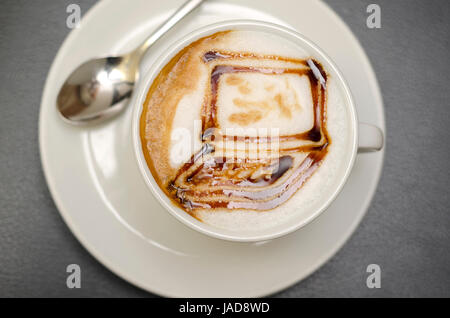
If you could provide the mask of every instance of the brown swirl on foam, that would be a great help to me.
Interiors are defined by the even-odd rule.
[[[140,129],[144,155],[147,163],[158,184],[171,199],[186,211],[197,218],[197,209],[244,209],[260,211],[273,209],[287,201],[313,174],[321,164],[326,155],[331,141],[326,128],[327,75],[321,64],[313,59],[299,59],[270,55],[261,55],[245,52],[228,52],[211,49],[230,32],[220,32],[211,36],[200,39],[182,50],[162,69],[149,89],[141,118]],[[314,115],[313,127],[308,131],[296,134],[273,137],[230,136],[221,134],[217,113],[218,109],[217,98],[221,76],[228,74],[226,81],[228,85],[236,85],[243,96],[250,94],[252,87],[238,75],[242,73],[255,73],[269,75],[293,74],[299,76],[306,76],[310,84]],[[206,67],[210,73],[201,111],[203,148],[192,156],[190,160],[177,169],[170,167],[169,152],[171,127],[177,106],[182,97],[194,91],[200,78],[200,69]],[[236,154],[231,157],[218,156],[215,141],[219,136],[221,140],[228,141],[250,143],[271,143],[275,137],[280,144],[279,156],[260,159],[240,158]],[[243,110],[230,115],[228,120],[244,126],[260,120],[265,108],[277,105],[282,116],[292,117],[290,108],[284,107],[282,96],[274,95],[274,101],[249,101],[236,99],[232,102]],[[236,62],[247,60],[261,60],[287,62],[294,67],[264,67],[246,66]],[[273,91],[274,87],[269,85],[264,88],[268,91]],[[297,100],[295,107],[301,107]]]

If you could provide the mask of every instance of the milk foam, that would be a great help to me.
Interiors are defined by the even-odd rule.
[[[279,128],[279,135],[289,135],[301,133],[312,129],[314,118],[310,84],[306,77],[292,74],[276,75],[269,75],[254,73],[245,73],[237,75],[225,75],[221,81],[219,88],[218,99],[218,116],[221,127],[232,128],[238,128],[243,127],[236,121],[232,121],[234,114],[241,114],[247,112],[256,112],[262,118],[255,122],[249,122],[245,127],[257,130],[261,128]],[[240,84],[238,85],[226,83],[229,78],[236,78]],[[283,104],[281,108],[279,104]]]
[[[218,120],[221,128],[278,128],[280,135],[298,134],[309,130],[313,126],[314,116],[311,89],[307,77],[294,74],[270,75],[259,73],[243,73],[237,74],[226,74],[221,77],[217,94]],[[329,75],[327,85],[328,92],[327,101],[327,129],[332,141],[327,154],[321,165],[302,187],[286,202],[269,211],[199,209],[195,211],[195,216],[210,225],[235,231],[256,231],[272,227],[290,220],[315,207],[326,199],[338,181],[342,168],[348,160],[349,138],[351,137],[349,113],[342,90],[335,78]],[[205,65],[200,70],[200,79],[195,90],[181,99],[176,108],[172,123],[172,139],[169,150],[171,168],[177,169],[201,148],[201,113],[211,73]],[[311,55],[302,48],[288,40],[268,33],[257,31],[234,31],[215,44],[211,49],[229,52],[246,52],[269,56],[279,56],[298,59],[306,59]],[[239,59],[231,63],[236,66],[259,68],[302,68],[298,64],[287,61],[277,60]],[[260,119],[247,121],[245,117],[234,114],[251,113]],[[184,151],[180,152],[180,144],[185,145]],[[283,102],[284,110],[279,107],[279,101]]]
[[[245,126],[245,128],[278,128],[281,135],[303,132],[312,127],[313,121],[313,116],[310,87],[306,78],[291,74],[282,75],[244,74],[235,75],[247,82],[251,90],[250,94],[243,96],[238,86],[227,84],[226,78],[232,75],[226,75],[221,79],[218,94],[218,112],[219,122],[224,129],[231,128],[238,129],[244,127],[229,121],[230,115],[238,113],[242,110],[232,101],[238,99],[251,102],[268,101],[268,107],[273,108],[266,113],[263,119],[255,123]],[[199,137],[199,131],[194,126],[194,120],[199,121],[204,96],[210,74],[209,70],[205,65],[201,70],[201,76],[195,91],[182,99],[178,105],[172,125],[174,142],[170,146],[171,167],[175,168],[179,167],[180,162],[188,159],[201,148],[201,144],[197,143],[194,137]],[[254,31],[233,31],[213,47],[214,50],[230,52],[248,52],[257,55],[265,55],[282,56],[288,58],[303,59],[310,56],[305,50],[288,40],[269,33]],[[237,66],[256,67],[292,68],[301,68],[295,63],[287,61],[264,61],[256,59],[249,60],[244,59],[240,60],[233,60],[232,64]],[[280,92],[283,97],[292,114],[290,118],[283,117],[273,104],[277,102],[272,99]],[[190,151],[181,153],[179,147],[181,139],[184,145],[190,145]],[[250,129],[246,131],[249,136],[259,134]],[[258,110],[258,107],[249,107],[253,110]],[[299,108],[294,107],[298,102]],[[269,87],[271,91],[264,89]],[[181,134],[184,138],[180,139]]]
[[[289,221],[294,218],[300,217],[312,208],[314,208],[326,199],[325,195],[334,188],[340,174],[343,165],[347,162],[349,153],[347,153],[350,135],[350,126],[348,110],[340,88],[337,85],[335,79],[330,78],[328,84],[328,100],[327,115],[328,119],[327,123],[328,131],[332,139],[329,151],[326,157],[320,167],[306,183],[286,202],[273,210],[267,211],[250,211],[246,210],[220,211],[214,211],[202,210],[198,212],[198,216],[206,223],[221,228],[236,231],[255,231],[267,229]]]

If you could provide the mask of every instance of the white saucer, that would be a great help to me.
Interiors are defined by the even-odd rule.
[[[68,226],[89,252],[114,273],[141,288],[165,296],[192,297],[252,297],[268,295],[294,284],[313,272],[331,257],[348,239],[364,215],[374,194],[381,173],[384,152],[358,155],[353,171],[344,189],[333,204],[318,218],[306,227],[283,238],[265,242],[249,244],[220,241],[195,232],[176,220],[158,204],[145,185],[133,156],[130,133],[131,107],[117,118],[109,123],[88,128],[76,128],[63,123],[56,113],[55,100],[58,88],[71,71],[82,62],[94,56],[125,52],[133,48],[185,0],[150,1],[146,0],[102,0],[85,15],[79,28],[70,33],[57,55],[49,73],[43,94],[40,117],[40,148],[44,171],[52,195],[61,214]],[[148,54],[142,68],[147,69],[152,61],[171,41],[202,25],[229,19],[258,19],[291,26],[314,41],[333,59],[346,78],[354,95],[360,121],[374,124],[384,130],[384,116],[381,95],[373,72],[366,56],[354,36],[339,18],[322,2],[315,0],[242,0],[218,1],[210,0],[163,38]]]

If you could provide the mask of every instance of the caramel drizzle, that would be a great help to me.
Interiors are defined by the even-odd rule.
[[[250,67],[219,64],[214,66],[211,72],[210,88],[211,92],[210,99],[204,105],[202,111],[202,137],[203,145],[200,151],[193,155],[190,161],[184,164],[178,171],[174,179],[168,183],[167,191],[173,198],[178,203],[189,212],[199,208],[206,209],[224,208],[229,209],[246,209],[259,211],[273,209],[288,200],[313,174],[319,167],[326,155],[331,141],[326,128],[326,89],[327,75],[320,63],[313,59],[303,60],[293,59],[276,56],[260,56],[249,53],[237,53],[208,51],[203,56],[203,62],[207,64],[213,62],[249,58],[277,60],[291,62],[308,67],[302,69],[286,68]],[[248,72],[272,75],[289,74],[295,74],[308,77],[310,84],[314,108],[314,125],[309,131],[300,134],[276,136],[280,143],[288,141],[299,140],[314,142],[312,144],[295,147],[280,148],[280,152],[284,154],[300,152],[309,152],[305,159],[293,170],[293,159],[291,155],[284,155],[275,161],[253,163],[249,160],[244,160],[234,164],[227,164],[227,158],[214,158],[215,147],[209,142],[214,140],[216,129],[220,128],[217,119],[217,99],[219,82],[222,75],[229,73],[250,73]],[[228,140],[250,142],[271,142],[273,137],[227,136],[222,134],[223,140]],[[253,173],[262,167],[272,171],[255,178]],[[277,185],[267,188],[285,176],[290,169],[294,171],[285,180]],[[199,160],[207,156],[211,156],[209,162],[198,164]],[[218,190],[213,187],[223,187]],[[243,172],[244,176],[238,176]],[[249,188],[254,190],[245,190]]]

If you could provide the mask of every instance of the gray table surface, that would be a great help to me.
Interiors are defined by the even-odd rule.
[[[346,22],[362,43],[374,67],[384,96],[387,126],[387,148],[384,171],[376,194],[368,213],[351,239],[329,262],[305,280],[273,296],[280,297],[389,297],[450,296],[450,195],[449,191],[450,117],[449,105],[450,95],[450,2],[446,0],[326,0],[329,4]],[[95,260],[80,244],[65,225],[52,200],[42,172],[38,147],[38,116],[42,91],[47,72],[60,45],[70,30],[66,26],[66,7],[71,3],[79,3],[84,14],[96,0],[1,0],[0,5],[0,297],[147,297],[152,295],[133,286],[116,276]],[[366,7],[375,1],[382,8],[382,29],[368,29],[366,25]],[[66,285],[66,266],[73,262],[82,267],[82,289],[68,289]],[[368,289],[366,285],[366,266],[371,263],[380,264],[382,272],[381,289]]]

